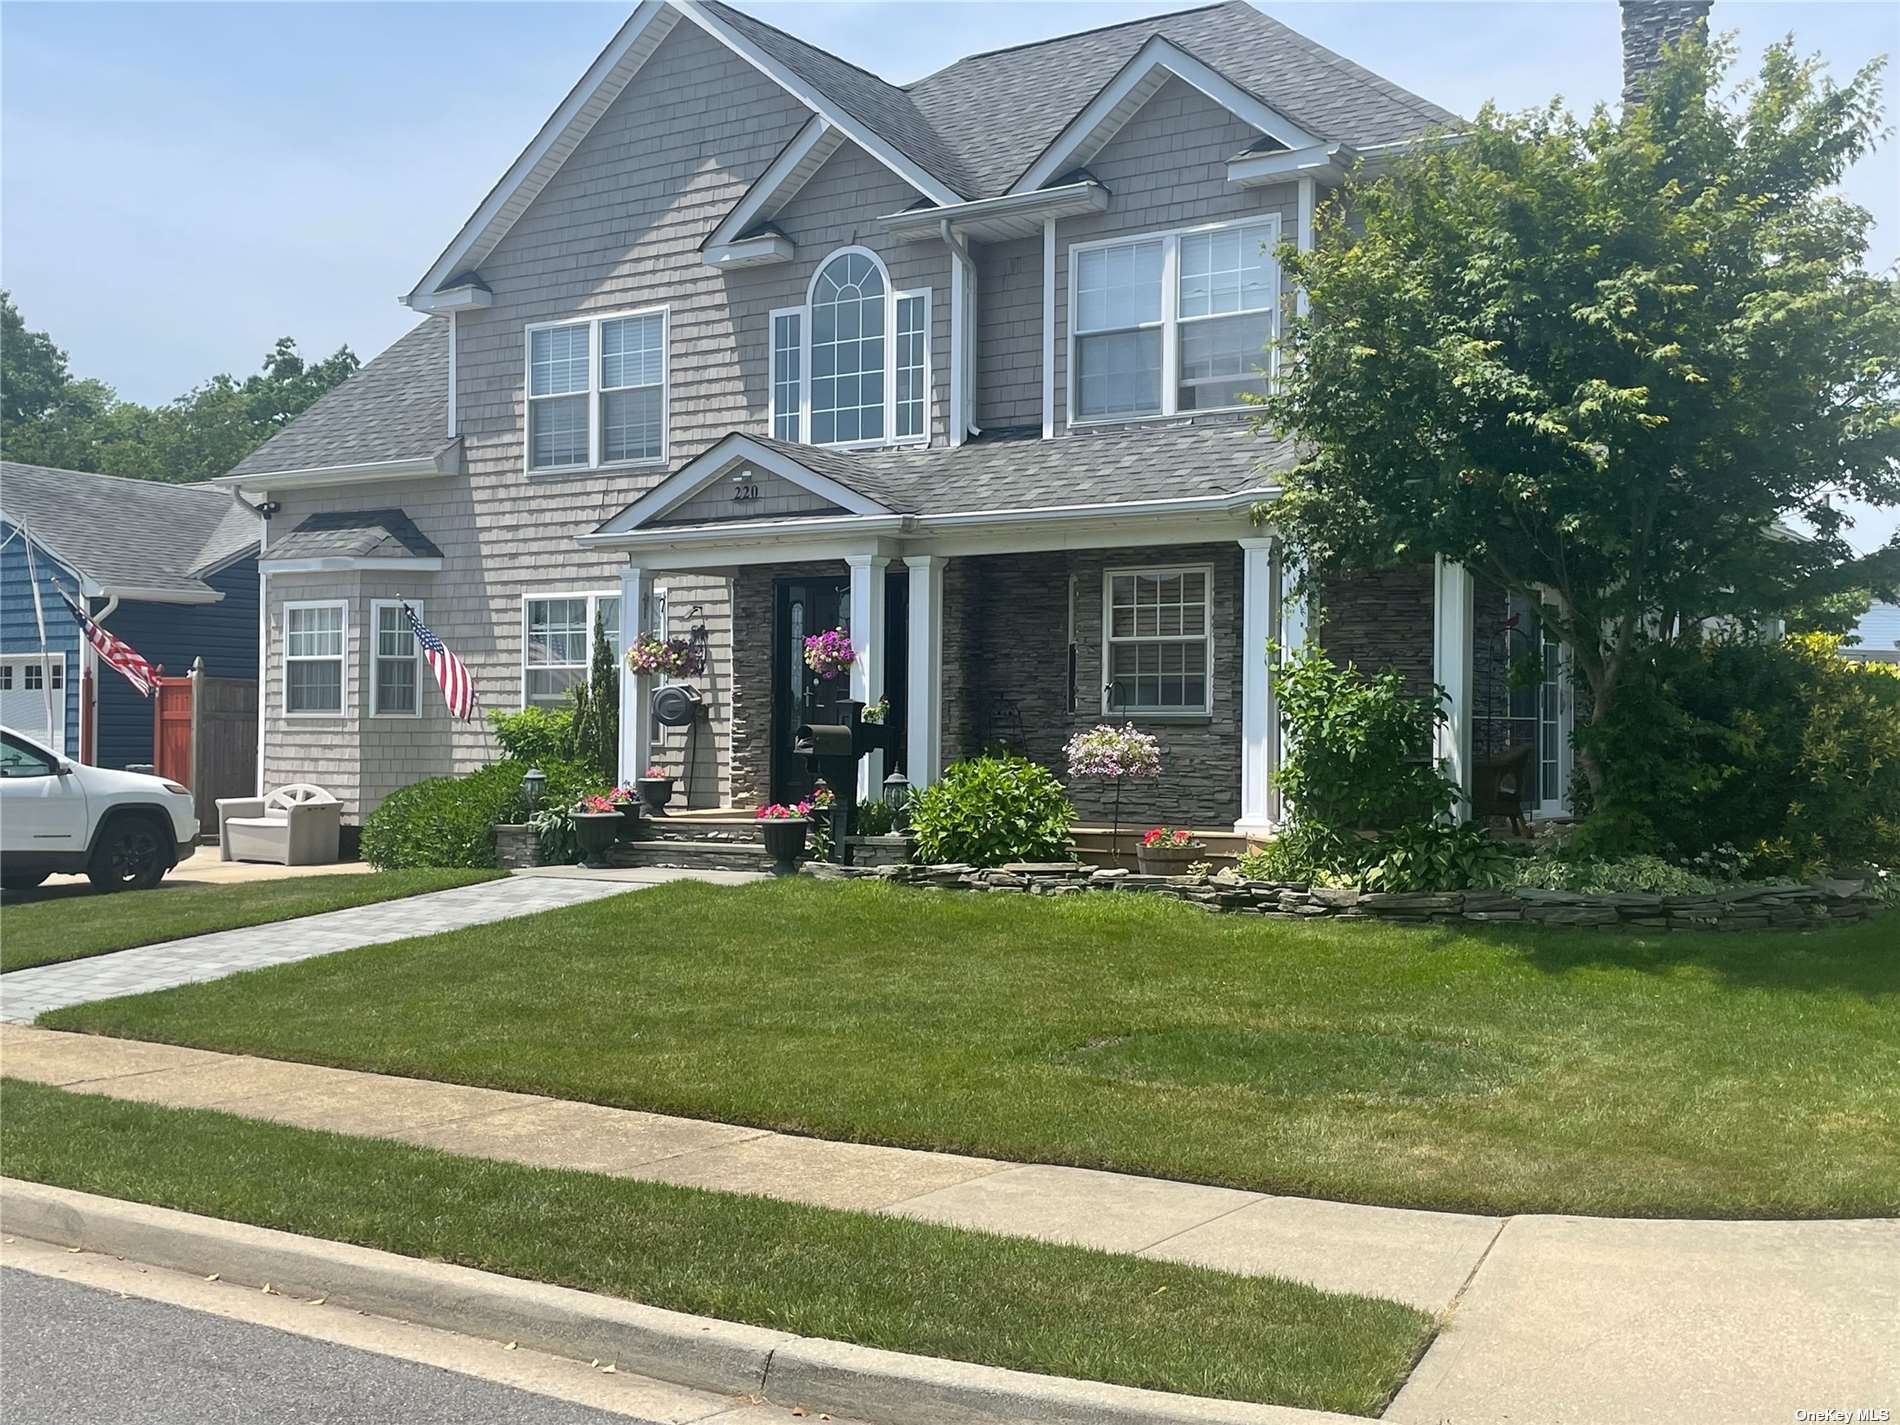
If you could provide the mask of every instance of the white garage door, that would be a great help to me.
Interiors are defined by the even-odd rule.
[[[44,660],[39,653],[23,654],[0,654],[0,722],[59,751],[65,750],[66,670],[64,653],[48,654]],[[49,730],[47,723],[47,707],[50,693],[53,723]]]

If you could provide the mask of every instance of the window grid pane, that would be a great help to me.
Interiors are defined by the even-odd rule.
[[[811,441],[821,445],[884,438],[884,287],[878,268],[861,254],[847,253],[833,260],[820,275],[813,292],[812,319]]]
[[[899,437],[921,436],[925,430],[925,375],[926,361],[925,300],[921,296],[900,298],[897,304],[896,337],[896,391],[895,434]]]
[[[581,395],[530,401],[530,464],[535,469],[587,464],[589,459],[588,407],[589,397]]]
[[[662,392],[658,387],[609,392],[601,396],[602,460],[608,462],[658,458],[662,453],[662,429],[663,407]]]
[[[601,322],[601,386],[603,390],[661,385],[663,381],[664,320],[660,313]]]
[[[530,337],[530,394],[537,397],[588,391],[589,330],[586,322],[573,325],[535,330]]]
[[[342,657],[342,609],[334,607],[291,607],[286,610],[286,653],[291,658],[314,657]]]
[[[1077,380],[1078,413],[1083,417],[1158,413],[1161,409],[1161,333],[1157,328],[1082,337],[1077,340],[1078,375]]]
[[[800,316],[788,313],[773,320],[773,434],[779,439],[795,442],[799,440],[800,392]]]
[[[1110,578],[1108,670],[1112,711],[1131,710],[1199,712],[1208,707],[1207,574],[1199,570],[1153,570],[1114,575]]]
[[[340,712],[342,700],[342,658],[291,660],[286,667],[286,707],[288,712]]]
[[[1076,272],[1076,324],[1078,332],[1100,332],[1159,322],[1162,317],[1162,274],[1164,246],[1160,239],[1085,250],[1078,256]]]
[[[1183,235],[1179,243],[1179,316],[1185,319],[1208,316],[1269,310],[1272,305],[1272,259],[1267,245],[1272,229],[1264,224],[1214,232]]]

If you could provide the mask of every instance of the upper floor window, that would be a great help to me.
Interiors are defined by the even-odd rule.
[[[667,449],[667,314],[664,308],[640,312],[608,315],[572,322],[534,325],[527,328],[527,400],[526,463],[531,472],[582,470],[615,464],[664,461]]]
[[[1212,228],[1077,245],[1071,249],[1071,420],[1106,420],[1236,408],[1243,405],[1243,392],[1263,393],[1279,285],[1272,250],[1278,239],[1277,216]]]
[[[823,262],[813,278],[806,307],[775,310],[771,315],[771,430],[778,439],[845,446],[928,442],[930,313],[928,291],[895,292],[880,260],[865,248],[849,248]]]

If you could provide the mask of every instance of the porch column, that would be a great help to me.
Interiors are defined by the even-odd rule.
[[[1310,639],[1311,615],[1308,599],[1300,586],[1305,570],[1303,563],[1289,551],[1283,541],[1275,541],[1274,561],[1276,638],[1281,647],[1281,659],[1306,646]],[[1277,772],[1287,754],[1286,736],[1279,715],[1276,685],[1273,689],[1271,748],[1273,769]],[[1275,786],[1269,792],[1269,814],[1275,825],[1285,820],[1285,810],[1280,790]]]
[[[869,706],[883,698],[886,684],[885,655],[885,578],[889,560],[883,556],[868,553],[847,555],[850,572],[850,638],[857,656],[851,666],[851,696]],[[876,800],[881,794],[885,773],[883,752],[873,752],[860,761],[857,794],[860,800]],[[849,789],[833,789],[842,794],[849,794]]]
[[[623,663],[620,672],[618,773],[620,785],[631,786],[651,761],[651,721],[648,709],[648,679],[629,670]],[[652,589],[652,571],[631,564],[622,570],[620,585],[620,625],[623,650],[647,630]]]
[[[1465,796],[1453,809],[1453,818],[1462,821],[1468,817],[1472,777],[1471,709],[1473,656],[1474,585],[1469,571],[1461,564],[1439,557],[1434,562],[1434,680],[1446,691],[1448,719],[1437,731],[1434,755],[1440,766],[1460,787]]]
[[[1241,784],[1240,817],[1234,831],[1251,836],[1264,836],[1272,830],[1270,795],[1275,729],[1269,677],[1268,646],[1273,637],[1273,612],[1275,600],[1275,541],[1265,537],[1240,538],[1243,553],[1241,719]]]
[[[941,769],[942,743],[941,710],[942,676],[942,609],[945,560],[940,556],[905,556],[909,579],[908,620],[907,744],[909,761],[904,773],[914,789],[934,783]]]

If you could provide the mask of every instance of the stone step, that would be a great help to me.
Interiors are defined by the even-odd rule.
[[[602,856],[606,864],[617,868],[656,867],[750,871],[767,871],[773,865],[759,842],[693,840],[642,839],[618,842]]]

